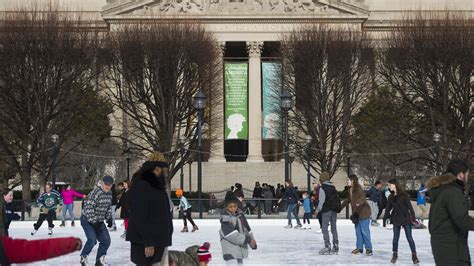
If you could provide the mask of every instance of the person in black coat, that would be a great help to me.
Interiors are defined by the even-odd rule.
[[[126,233],[128,229],[129,208],[129,189],[130,185],[129,181],[124,181],[119,184],[119,187],[122,187],[122,193],[119,200],[117,204],[117,209],[121,208],[120,209],[120,218],[124,220],[124,224],[125,230],[123,234],[122,233],[121,238],[125,238],[126,237]]]
[[[384,219],[389,218],[391,223],[393,224],[393,231],[394,233],[392,246],[393,252],[391,262],[394,263],[398,260],[398,245],[401,229],[403,227],[408,242],[412,253],[412,260],[415,265],[419,263],[417,256],[415,243],[412,236],[412,222],[415,218],[415,213],[408,195],[400,184],[397,179],[391,179],[387,182],[389,183],[389,188],[393,193],[388,199],[387,206],[385,212]]]
[[[168,247],[172,245],[172,235],[173,231],[172,216],[172,207],[166,191],[166,179],[165,172],[169,165],[164,161],[164,156],[159,153],[153,153],[137,173],[134,174],[131,187],[129,192],[130,202],[129,222],[126,239],[131,242],[131,261],[136,264],[143,265],[151,265],[159,262],[162,265],[167,265],[168,261],[167,251]]]
[[[448,165],[446,174],[430,178],[426,183],[426,187],[431,198],[431,205],[429,217],[429,230],[431,237],[431,242],[432,252],[436,265],[444,266],[459,265],[471,265],[470,253],[468,243],[468,235],[469,231],[474,231],[474,218],[470,217],[468,213],[467,200],[465,196],[465,185],[468,181],[469,167],[467,163],[458,159],[454,159]]]
[[[9,236],[8,230],[11,222],[13,220],[19,220],[20,216],[14,212],[13,203],[12,205],[13,196],[13,192],[9,190],[5,190],[3,193],[4,207],[4,215],[5,213],[4,222],[5,236]]]

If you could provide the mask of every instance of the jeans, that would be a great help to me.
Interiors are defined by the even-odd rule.
[[[356,237],[356,248],[359,249],[363,249],[365,245],[366,250],[372,250],[371,236],[370,233],[370,225],[371,219],[369,218],[365,218],[367,219],[363,219],[359,220],[358,224],[355,225]]]
[[[373,222],[376,222],[379,211],[378,203],[370,200],[367,201],[370,207],[371,211],[371,217],[370,217]]]
[[[416,248],[415,243],[412,236],[412,225],[403,225],[406,237],[409,243],[410,248],[412,253],[416,253]],[[395,226],[394,224],[393,229],[394,234],[393,241],[393,252],[398,252],[398,244],[400,236],[401,226]]]
[[[338,239],[338,235],[336,223],[337,221],[337,213],[333,211],[328,211],[326,212],[321,214],[321,218],[322,222],[321,229],[322,230],[325,247],[331,247],[328,229],[330,223],[331,227],[331,231],[333,238],[333,242],[334,246],[339,244]]]
[[[292,222],[292,214],[294,215],[298,225],[301,225],[298,215],[297,210],[297,204],[295,203],[293,203],[288,205],[287,216],[288,220],[288,224],[291,224]]]
[[[74,204],[66,204],[68,205],[64,205],[62,211],[62,222],[64,223],[66,219],[66,213],[69,212],[69,217],[70,215],[71,222],[74,222],[74,214],[73,210]]]
[[[96,261],[98,261],[101,257],[106,255],[111,242],[109,233],[104,223],[102,221],[99,229],[96,229],[93,224],[89,223],[85,217],[86,216],[81,216],[80,221],[87,238],[86,242],[81,253],[81,256],[88,256],[91,251],[98,241],[99,243],[99,247],[97,252]]]

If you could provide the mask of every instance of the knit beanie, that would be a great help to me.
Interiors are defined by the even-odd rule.
[[[329,173],[327,172],[321,172],[320,176],[319,180],[320,178],[320,180],[321,185],[322,183],[330,180],[331,178]]]
[[[241,203],[239,199],[237,197],[235,193],[231,191],[228,191],[225,196],[224,203],[225,207],[226,206],[231,203],[236,203],[238,206]]]
[[[200,263],[201,262],[206,262],[206,263],[210,261],[212,257],[211,253],[209,252],[210,244],[209,242],[204,242],[202,246],[200,246],[197,252],[198,258]]]
[[[183,190],[179,188],[175,190],[177,191],[175,193],[177,197],[181,197],[183,194]]]

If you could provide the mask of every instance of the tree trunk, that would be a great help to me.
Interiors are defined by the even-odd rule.
[[[4,201],[3,197],[1,198],[0,199],[0,237],[5,235],[5,226],[4,228],[5,223],[4,218],[5,218]]]
[[[27,202],[28,204],[31,200],[31,176],[29,172],[28,171],[24,171],[21,175],[22,183],[22,200]]]

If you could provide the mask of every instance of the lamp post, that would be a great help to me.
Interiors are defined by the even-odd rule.
[[[184,156],[184,148],[185,140],[181,138],[179,141],[180,157],[181,164],[180,171],[180,188],[183,189],[184,189],[184,174],[183,170],[184,164],[185,164],[183,160]]]
[[[281,94],[281,107],[283,114],[284,137],[284,141],[285,169],[285,182],[290,179],[289,178],[289,149],[288,122],[288,115],[289,111],[293,106],[293,101],[292,97],[288,91],[284,90]]]
[[[202,135],[203,111],[206,105],[206,97],[200,89],[194,97],[194,107],[198,112],[198,154],[198,192],[199,218],[202,219],[202,164],[202,153],[201,155],[202,147]]]
[[[312,140],[312,137],[309,135],[307,135],[306,140],[306,153],[305,153],[307,161],[308,166],[307,171],[307,192],[310,193],[311,189],[310,185],[311,185],[311,165],[310,148]]]
[[[435,132],[433,135],[434,150],[435,160],[435,174],[438,175],[439,171],[439,163],[440,149],[439,144],[441,140],[441,136],[439,133]]]
[[[56,180],[57,172],[56,173],[57,167],[57,159],[59,151],[58,146],[59,148],[59,137],[56,133],[51,136],[51,140],[54,146],[53,151],[52,171],[52,187],[55,189]]]
[[[130,165],[131,155],[130,148],[128,143],[127,141],[125,153],[127,165],[127,180],[130,181]]]

